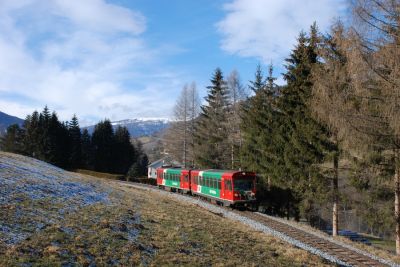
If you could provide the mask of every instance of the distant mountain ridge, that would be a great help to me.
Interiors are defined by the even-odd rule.
[[[150,136],[163,130],[169,127],[171,120],[164,118],[138,118],[134,119],[129,119],[111,122],[112,125],[115,131],[118,126],[123,126],[127,128],[132,138],[133,137]],[[91,126],[83,127],[83,129],[87,129],[90,134],[92,134],[94,130],[94,125]]]
[[[5,133],[8,126],[15,124],[22,125],[24,121],[24,120],[14,116],[9,115],[0,111],[0,135]]]

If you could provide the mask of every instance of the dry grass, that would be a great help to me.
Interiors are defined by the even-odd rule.
[[[99,178],[103,178],[115,180],[125,180],[125,176],[123,175],[118,174],[114,174],[99,172],[88,170],[80,169],[76,169],[78,170],[74,170],[74,172],[87,175],[93,176]]]
[[[299,266],[305,265],[310,266],[319,266],[328,265],[319,258],[260,232],[254,231],[241,224],[214,214],[194,205],[182,203],[159,194],[130,188],[120,188],[126,193],[139,195],[143,203],[141,211],[142,222],[145,228],[140,237],[140,241],[158,249],[151,262],[151,266],[175,265],[198,266]]]
[[[254,231],[241,224],[219,216],[194,205],[182,203],[170,197],[155,193],[126,187],[119,183],[106,179],[100,179],[84,175],[48,169],[48,175],[63,175],[76,183],[93,184],[89,187],[107,194],[108,201],[88,202],[84,205],[76,206],[78,195],[58,201],[51,192],[52,188],[47,188],[49,197],[35,199],[26,194],[10,196],[7,204],[0,204],[0,266],[95,266],[105,266],[109,265],[120,266],[169,266],[173,265],[188,266],[322,266],[330,265],[318,257],[282,242],[263,233]],[[23,238],[11,243],[4,242],[10,237],[5,235],[3,226],[10,226],[15,233],[24,234]],[[0,171],[0,183],[2,177],[8,181],[13,178],[12,174],[13,170],[9,169],[6,174]],[[16,155],[15,159],[23,159],[26,163],[41,164]],[[0,153],[0,160],[14,156]]]

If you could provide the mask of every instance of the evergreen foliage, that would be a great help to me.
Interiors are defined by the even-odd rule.
[[[137,144],[137,149],[132,142],[128,130],[124,127],[119,127],[114,134],[110,120],[101,121],[96,126],[92,137],[85,128],[82,132],[79,126],[78,118],[74,115],[70,122],[60,122],[56,113],[51,113],[46,106],[41,113],[35,111],[30,115],[26,117],[22,129],[17,125],[12,125],[8,127],[7,132],[0,140],[0,148],[5,151],[27,155],[50,163],[63,168],[72,169],[82,168],[97,171],[124,174],[134,165],[136,170],[135,175],[145,175],[147,171],[148,160],[141,147],[141,144]]]
[[[313,67],[317,62],[317,47],[319,43],[319,39],[315,23],[311,28],[309,36],[302,32],[298,39],[298,44],[286,60],[287,64],[286,66],[287,72],[283,75],[288,84],[281,91],[281,96],[278,101],[278,106],[281,113],[280,122],[282,125],[280,135],[285,138],[281,148],[283,161],[281,167],[283,171],[279,177],[276,177],[281,183],[295,191],[302,202],[300,206],[303,215],[309,215],[313,210],[313,204],[319,198],[325,195],[323,192],[327,189],[326,182],[321,175],[319,164],[323,162],[324,158],[324,153],[329,146],[329,142],[326,129],[313,117],[309,104],[312,96],[312,86],[313,84],[311,72]]]
[[[200,115],[196,126],[195,145],[195,165],[199,167],[226,169],[230,167],[230,147],[228,141],[228,131],[227,122],[229,107],[228,95],[226,82],[223,77],[222,71],[218,68],[215,71],[211,80],[211,85],[207,87],[208,91],[208,94],[206,98],[207,104],[202,106]]]
[[[72,168],[78,168],[82,161],[82,144],[83,140],[77,117],[74,115],[70,121],[68,129],[71,142],[71,146],[70,147],[71,149],[70,158],[69,160]]]

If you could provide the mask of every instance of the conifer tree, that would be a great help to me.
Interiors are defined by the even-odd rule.
[[[106,119],[106,120],[100,122],[96,124],[95,129],[92,136],[92,141],[94,156],[94,168],[96,171],[107,172],[113,172],[114,158],[113,150],[114,142],[114,137],[113,139],[114,132],[110,121]]]
[[[113,146],[114,152],[114,166],[113,170],[115,173],[126,174],[131,166],[135,159],[135,151],[134,147],[131,142],[129,133],[126,127],[119,126],[115,131],[114,140],[114,148]]]
[[[82,167],[86,169],[92,169],[94,168],[93,163],[93,158],[94,154],[93,147],[91,141],[91,137],[87,129],[84,129],[82,133],[81,140],[81,146],[82,152],[81,150],[82,162]]]
[[[231,169],[241,169],[240,149],[242,145],[243,141],[242,135],[240,127],[241,115],[241,106],[246,98],[246,92],[240,81],[239,73],[234,69],[230,74],[227,79],[227,88],[229,97],[230,107],[228,119],[228,129],[229,133],[228,138],[230,144],[231,162]]]
[[[321,122],[326,125],[329,134],[331,145],[327,151],[328,159],[333,163],[333,167],[329,170],[332,182],[332,200],[333,204],[332,215],[332,236],[338,235],[339,223],[338,213],[339,199],[339,160],[343,150],[344,128],[341,122],[346,116],[344,108],[348,101],[347,96],[349,92],[350,83],[344,41],[345,43],[344,26],[339,22],[332,27],[330,35],[324,37],[319,53],[323,63],[314,65],[313,74],[313,94],[311,104],[312,111]]]
[[[0,136],[0,146],[1,150],[9,152],[16,153],[24,154],[23,140],[24,138],[24,130],[20,128],[18,124],[14,124],[9,126],[8,125],[6,133],[4,136]]]
[[[71,140],[70,155],[69,159],[70,167],[72,168],[76,168],[80,167],[82,160],[82,144],[81,131],[79,125],[78,119],[77,118],[74,114],[68,126],[69,135]]]
[[[215,71],[211,80],[211,85],[207,87],[208,91],[208,94],[206,98],[207,104],[202,106],[200,116],[196,126],[195,147],[196,147],[195,156],[196,165],[205,168],[222,168],[227,169],[231,167],[230,154],[230,147],[228,141],[228,136],[227,119],[229,110],[229,106],[226,82],[225,81],[221,70],[218,67]]]
[[[260,167],[262,159],[261,157],[260,140],[262,129],[259,124],[259,120],[264,120],[260,116],[260,111],[266,99],[265,88],[266,85],[264,76],[262,72],[261,65],[258,65],[255,74],[254,81],[250,81],[249,89],[256,95],[251,97],[243,104],[242,121],[241,127],[244,141],[243,142],[243,146],[241,152],[243,167],[247,170],[251,170],[260,173]]]
[[[358,0],[353,2],[354,21],[348,42],[346,53],[349,59],[347,63],[351,77],[350,95],[352,100],[346,107],[346,117],[342,126],[352,134],[347,135],[353,148],[365,155],[374,155],[368,161],[374,164],[376,174],[383,178],[391,176],[394,195],[394,214],[393,218],[396,226],[396,253],[400,256],[400,119],[399,99],[400,93],[400,5],[399,1],[387,0]]]
[[[282,156],[284,160],[281,173],[286,175],[280,177],[281,183],[286,185],[294,190],[302,201],[300,207],[302,214],[307,216],[310,221],[312,218],[313,206],[317,199],[323,197],[326,189],[326,181],[321,177],[320,173],[319,164],[324,160],[324,151],[328,142],[326,131],[322,125],[313,118],[309,104],[312,93],[312,80],[311,71],[313,67],[317,62],[317,47],[319,39],[315,23],[311,28],[309,37],[303,32],[299,35],[298,43],[289,58],[285,59],[287,63],[286,67],[287,71],[284,75],[287,85],[282,88],[278,104],[280,112],[285,116],[281,116],[281,138],[287,139],[282,144]]]

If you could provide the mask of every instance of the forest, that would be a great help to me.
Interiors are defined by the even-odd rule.
[[[284,85],[277,86],[272,64],[265,69],[261,64],[256,69],[254,77],[247,86],[242,84],[238,73],[234,71],[225,78],[221,69],[217,68],[211,78],[204,104],[200,101],[195,84],[185,85],[174,107],[175,122],[165,135],[163,144],[166,151],[186,167],[201,168],[236,169],[254,171],[259,175],[258,196],[268,213],[295,219],[305,219],[312,225],[320,227],[332,227],[332,235],[337,235],[339,228],[350,227],[360,231],[396,240],[396,253],[400,254],[400,58],[400,1],[382,0],[360,0],[352,2],[352,20],[344,22],[336,20],[327,33],[321,33],[315,22],[307,32],[300,32],[295,46],[285,60]]]
[[[74,115],[70,122],[60,122],[55,111],[51,113],[46,106],[41,113],[36,111],[27,116],[22,127],[16,124],[9,126],[5,135],[0,138],[0,146],[1,150],[30,156],[69,170],[83,169],[101,172],[127,175],[129,177],[135,177],[147,175],[147,167],[148,163],[147,156],[143,151],[140,142],[133,143],[128,130],[124,127],[118,127],[114,133],[110,120],[105,120],[96,124],[93,134],[91,136],[86,128],[81,130],[77,117]]]

